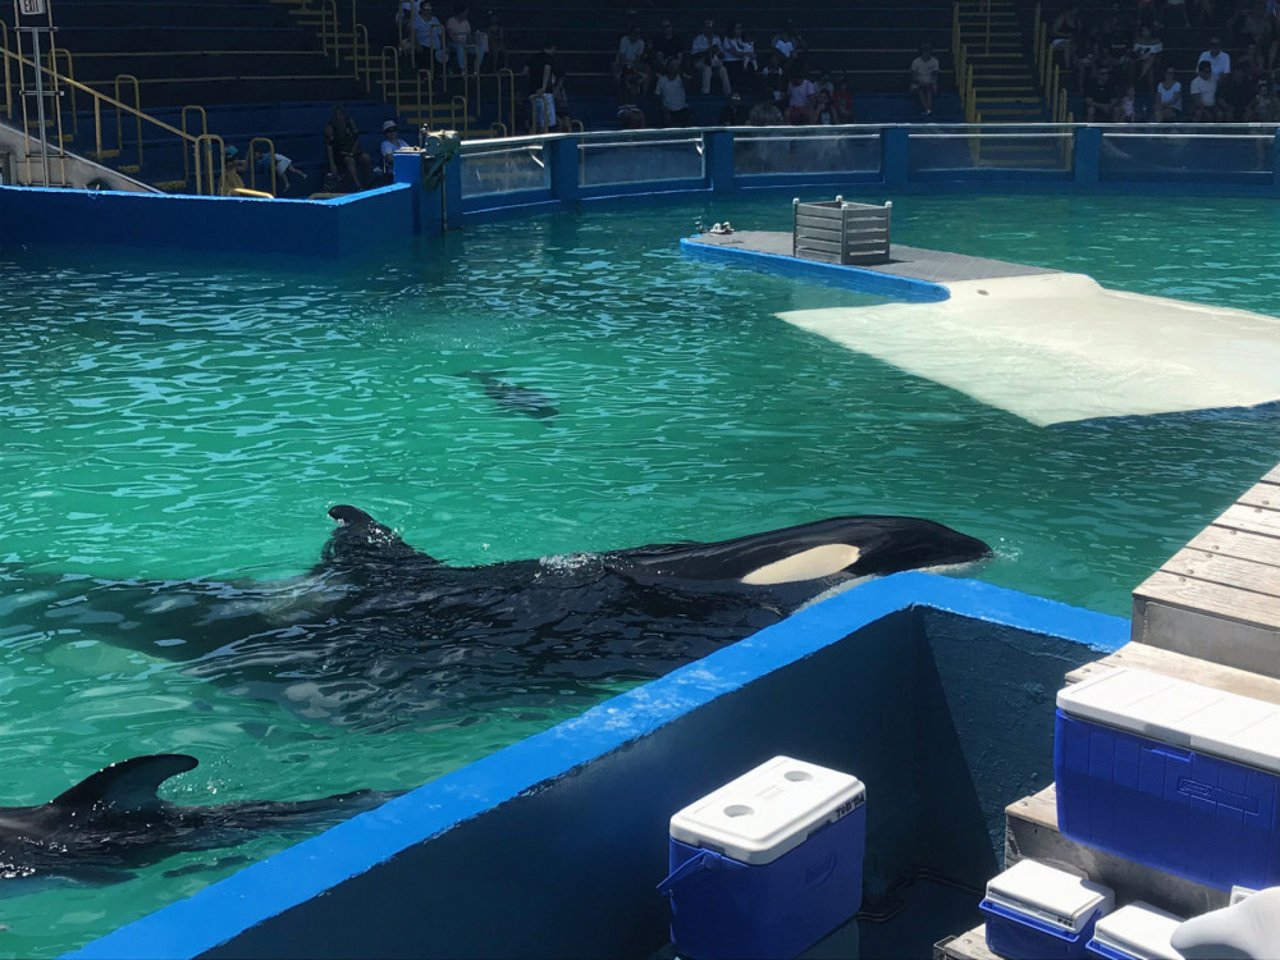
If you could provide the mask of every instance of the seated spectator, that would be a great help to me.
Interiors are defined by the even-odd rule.
[[[723,40],[724,62],[733,89],[738,90],[742,88],[747,75],[753,75],[758,72],[759,67],[756,57],[754,42],[745,36],[742,23],[738,22],[733,25],[732,33]]]
[[[693,39],[690,50],[694,68],[701,76],[701,91],[705,95],[710,93],[712,74],[718,75],[724,95],[728,96],[732,91],[732,85],[727,71],[724,65],[724,54],[722,40],[714,31],[714,22],[709,19],[704,22],[703,30]]]
[[[798,55],[799,51],[793,31],[788,27],[779,33],[773,40],[773,49],[780,53],[785,61],[791,61]]]
[[[1174,122],[1181,119],[1183,111],[1183,92],[1181,83],[1176,80],[1175,73],[1172,68],[1167,68],[1161,81],[1156,88],[1153,100],[1153,115],[1152,119],[1156,122]]]
[[[614,65],[614,77],[619,86],[629,91],[637,93],[646,87],[649,74],[649,70],[645,56],[646,45],[640,34],[639,26],[632,26],[627,34],[620,39]]]
[[[797,71],[792,74],[789,83],[787,93],[787,107],[785,115],[788,122],[793,125],[803,125],[811,123],[813,119],[813,109],[816,91],[814,84],[804,76],[803,72]]]
[[[748,123],[749,113],[744,103],[740,92],[734,90],[720,115],[719,122],[721,126],[742,126]]]
[[[1210,63],[1212,76],[1215,81],[1220,81],[1223,76],[1231,72],[1231,56],[1222,49],[1220,39],[1216,36],[1211,39],[1209,48],[1200,54],[1197,64],[1197,72],[1199,72],[1199,63],[1204,62]]]
[[[454,54],[457,72],[461,75],[467,73],[467,51],[471,43],[471,36],[472,30],[468,15],[469,11],[467,4],[459,2],[455,6],[454,14],[445,23],[445,30],[450,47]]]
[[[674,32],[670,20],[662,20],[661,25],[661,32],[649,45],[650,52],[654,70],[659,73],[665,72],[666,65],[673,57],[679,61],[677,67],[678,71],[683,72],[686,49],[684,43]]]
[[[836,111],[837,124],[847,124],[853,122],[854,117],[853,100],[848,79],[843,77],[836,85],[831,98]]]
[[[478,76],[486,59],[490,60],[494,72],[505,68],[507,60],[507,48],[504,29],[501,25],[497,14],[491,11],[488,15],[485,27],[474,32],[475,51],[476,55],[475,72]]]
[[[678,61],[674,58],[668,62],[666,72],[656,78],[655,93],[660,99],[664,127],[689,126],[692,122],[692,115],[687,103],[687,98],[683,79],[678,70]]]
[[[764,94],[767,98],[780,105],[785,97],[787,85],[787,74],[784,59],[781,54],[776,50],[771,53],[769,62],[761,73],[761,84]]]
[[[1163,43],[1152,27],[1143,25],[1133,47],[1134,75],[1134,84],[1148,90],[1155,84],[1163,52]]]
[[[784,120],[783,116],[777,105],[770,99],[763,99],[755,104],[751,109],[748,116],[749,126],[778,126],[783,124]]]
[[[1090,123],[1113,120],[1118,96],[1116,85],[1106,65],[1100,65],[1094,73],[1093,78],[1086,83],[1085,90],[1086,122]]]
[[[911,92],[915,95],[923,116],[928,117],[932,115],[932,105],[937,86],[937,82],[940,65],[933,53],[930,43],[921,44],[919,55],[911,62]]]
[[[225,197],[233,195],[235,191],[244,189],[245,185],[240,175],[241,164],[238,148],[229,145],[224,152],[224,166],[220,186],[220,194]]]
[[[402,33],[402,50],[404,39],[412,38],[411,42],[431,69],[443,68],[446,56],[444,39],[445,35],[443,26],[433,12],[431,4],[425,0],[403,0],[397,20]]]
[[[391,183],[394,178],[394,155],[397,150],[407,149],[409,145],[398,136],[398,126],[396,120],[388,120],[383,123],[382,128],[383,139],[380,145],[380,164],[376,171],[384,183]]]
[[[530,107],[530,124],[532,133],[546,133],[557,127],[555,104],[555,88],[560,75],[558,63],[555,57],[556,49],[554,42],[546,42],[540,52],[531,56],[526,66]]]
[[[620,128],[626,130],[642,129],[647,126],[647,118],[642,107],[638,104],[627,100],[627,91],[620,91],[616,115]]]
[[[814,103],[812,115],[813,123],[817,125],[834,125],[839,122],[830,91],[824,89],[817,92]]]
[[[1280,123],[1280,104],[1270,83],[1266,81],[1259,81],[1255,88],[1255,94],[1245,110],[1244,115],[1244,121],[1254,123]]]
[[[1136,89],[1132,84],[1126,87],[1124,95],[1117,101],[1114,112],[1114,121],[1120,123],[1135,123],[1137,119]]]
[[[355,190],[364,189],[371,173],[371,165],[367,154],[360,145],[358,130],[354,122],[345,112],[341,105],[335,104],[332,109],[331,116],[324,129],[324,139],[328,168],[331,174],[344,176]]]
[[[1218,122],[1223,114],[1217,100],[1218,82],[1214,75],[1211,60],[1201,60],[1198,65],[1196,75],[1191,82],[1189,91],[1191,103],[1192,121],[1197,122]]]

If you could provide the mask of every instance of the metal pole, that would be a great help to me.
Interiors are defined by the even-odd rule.
[[[40,28],[30,28],[32,36],[33,48],[33,58],[35,65],[35,93],[37,101],[37,116],[42,169],[45,187],[50,186],[50,177],[48,152],[43,82],[41,62]]]

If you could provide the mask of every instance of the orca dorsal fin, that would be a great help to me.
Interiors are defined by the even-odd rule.
[[[394,530],[378,521],[361,509],[341,503],[329,509],[328,514],[337,523],[323,549],[318,570],[326,568],[359,569],[371,564],[415,560],[438,563],[436,559],[406,544]]]
[[[122,813],[142,811],[155,808],[162,802],[156,793],[161,784],[172,777],[195,768],[199,764],[195,757],[179,754],[161,754],[136,757],[107,766],[64,792],[51,801],[51,805],[61,807],[99,807]]]

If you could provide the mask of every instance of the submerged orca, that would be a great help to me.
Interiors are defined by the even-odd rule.
[[[337,524],[310,574],[283,582],[156,581],[42,577],[26,569],[0,567],[0,600],[5,592],[39,591],[45,602],[9,605],[23,628],[62,638],[92,637],[182,662],[187,672],[216,680],[240,694],[274,700],[303,715],[376,729],[429,719],[434,725],[471,723],[493,711],[552,705],[573,694],[596,700],[617,681],[651,679],[777,622],[826,591],[858,577],[981,559],[991,553],[986,544],[936,523],[911,517],[857,516],[833,518],[714,543],[685,542],[468,567],[452,567],[408,545],[395,532],[360,509],[342,504],[329,510]]]
[[[480,382],[488,397],[505,410],[535,419],[544,419],[556,416],[560,411],[549,397],[533,389],[516,384],[504,379],[506,371],[469,371],[463,375]]]
[[[154,863],[178,852],[219,848],[234,845],[265,829],[326,825],[382,803],[395,794],[360,791],[300,802],[254,801],[205,806],[178,805],[160,799],[157,790],[165,780],[198,766],[196,758],[175,753],[137,757],[107,766],[43,805],[0,808],[0,881],[47,877],[106,882],[128,879],[130,869]]]

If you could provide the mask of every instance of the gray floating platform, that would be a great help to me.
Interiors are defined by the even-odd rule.
[[[729,261],[737,260],[743,264],[778,272],[823,276],[850,288],[913,300],[946,300],[950,295],[943,283],[1050,274],[1062,272],[1045,268],[897,244],[891,245],[889,262],[885,264],[849,266],[799,258],[792,255],[792,234],[783,232],[759,231],[736,231],[731,234],[703,234],[681,240],[682,250],[688,254]]]

